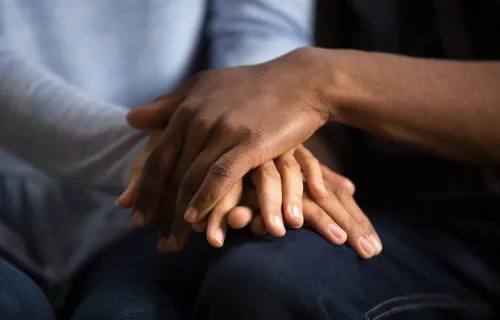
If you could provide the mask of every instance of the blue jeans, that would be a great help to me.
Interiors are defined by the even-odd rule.
[[[142,230],[123,239],[103,252],[75,280],[73,288],[65,304],[62,319],[254,319],[384,319],[397,320],[427,319],[494,319],[492,306],[500,300],[500,281],[498,272],[493,269],[496,260],[485,259],[481,247],[468,240],[466,233],[445,222],[449,213],[458,219],[465,215],[470,221],[479,214],[487,214],[490,207],[471,204],[448,212],[442,208],[432,211],[421,208],[394,208],[390,210],[367,210],[384,243],[384,254],[368,261],[361,261],[348,246],[334,247],[310,229],[290,230],[283,239],[275,239],[270,237],[254,238],[244,231],[232,233],[223,249],[211,249],[202,235],[195,235],[185,252],[170,256],[161,256],[155,251],[156,233],[150,230]],[[25,275],[4,260],[0,262],[0,319],[54,319],[49,303],[37,285]],[[495,206],[490,213],[498,212]]]

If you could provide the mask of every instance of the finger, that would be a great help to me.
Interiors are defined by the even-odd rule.
[[[121,194],[117,200],[116,199],[115,205],[123,209],[130,209],[132,206],[135,198],[137,186],[138,186],[138,178],[132,178],[127,187],[125,191]]]
[[[182,251],[188,242],[192,232],[192,228],[191,224],[187,222],[182,219],[174,220],[173,225],[170,232],[162,231],[160,239],[158,244],[158,248],[160,252],[169,253],[174,253]],[[164,229],[165,230],[169,229],[166,226]]]
[[[192,121],[187,129],[186,138],[183,145],[176,168],[170,187],[170,191],[176,200],[175,213],[175,219],[184,219],[183,217],[187,206],[188,206],[190,199],[183,195],[187,193],[192,194],[196,191],[186,189],[190,187],[182,182],[187,172],[193,163],[195,162],[199,152],[203,148],[205,141],[204,137],[208,137],[211,123],[202,123],[196,120]],[[188,116],[176,115],[173,121],[177,121],[178,117],[182,121],[186,123],[191,120],[186,117]]]
[[[293,155],[293,151],[287,153],[282,156],[277,158],[276,162],[276,166],[281,177],[283,192],[283,201],[284,217],[287,225],[293,228],[299,228],[303,225],[302,206],[303,186],[303,182],[301,168]]]
[[[228,140],[227,145],[222,145],[216,136],[205,148],[192,165],[186,174],[181,184],[179,191],[179,197],[183,204],[185,200],[190,201],[185,211],[185,219],[190,222],[195,222],[203,219],[238,180],[242,179],[245,174],[252,168],[252,155],[246,147],[239,146],[232,148],[232,142]]]
[[[354,195],[355,191],[355,186],[352,181],[345,177],[331,170],[326,166],[324,165],[320,165],[322,174],[324,179],[326,183],[330,182],[338,186],[338,187],[342,187],[346,189],[351,196]]]
[[[201,221],[193,224],[192,225],[194,231],[200,233],[206,232],[208,224],[208,219],[205,219]]]
[[[307,197],[304,197],[303,202],[304,218],[308,225],[315,229],[319,234],[332,243],[336,245],[344,244],[347,239],[347,235],[345,231],[341,229],[323,209],[317,205],[314,201]]]
[[[121,208],[126,209],[131,208],[135,199],[139,180],[145,164],[148,157],[154,149],[163,132],[164,131],[158,130],[151,132],[141,153],[138,157],[133,166],[131,172],[130,176],[129,183],[126,189],[120,196],[116,201],[116,205]]]
[[[296,148],[294,155],[297,161],[301,167],[303,173],[310,192],[313,197],[318,198],[324,198],[328,196],[328,192],[325,186],[319,162],[313,154],[302,145]]]
[[[282,205],[282,188],[280,175],[273,161],[269,161],[252,172],[252,181],[255,187],[259,201],[261,215],[264,221],[267,231],[271,234],[278,237],[284,236],[286,232],[283,222]]]
[[[237,206],[232,209],[229,212],[227,216],[227,221],[229,226],[234,229],[241,229],[249,225],[251,222],[253,218],[253,213],[252,208],[245,206]]]
[[[214,247],[221,247],[223,246],[227,230],[227,216],[228,212],[236,206],[239,202],[241,198],[241,194],[243,187],[241,180],[233,186],[228,194],[216,205],[214,209],[210,214],[208,218],[207,239],[210,244]]]
[[[259,201],[256,190],[253,186],[245,186],[243,192],[242,196],[241,205],[257,210],[260,210]]]
[[[264,220],[263,220],[262,216],[258,215],[256,215],[250,224],[250,229],[253,234],[257,236],[262,236],[266,234],[267,232]]]
[[[370,235],[344,207],[334,194],[330,192],[328,197],[325,199],[315,199],[316,204],[320,207],[337,223],[339,227],[347,233],[347,242],[352,249],[361,257],[365,259],[368,259],[372,257],[376,254],[377,250],[370,237]]]
[[[152,103],[132,110],[127,114],[127,121],[129,125],[136,129],[143,130],[161,129],[166,127],[175,112],[184,99],[192,83],[188,82],[179,87],[171,93],[159,98]]]
[[[347,190],[338,189],[335,192],[336,197],[342,205],[358,223],[363,229],[368,239],[372,242],[376,249],[375,255],[377,255],[381,253],[383,249],[382,243],[373,225],[367,216],[360,208],[352,197]]]
[[[163,253],[170,253],[177,252],[178,250],[177,238],[170,239],[170,234],[172,227],[174,219],[173,219],[175,207],[175,199],[171,193],[164,192],[164,196],[162,205],[164,212],[160,215],[156,215],[156,217],[161,217],[160,223],[161,223],[159,231],[158,250]]]
[[[136,195],[133,207],[133,219],[141,224],[137,226],[147,225],[152,221],[156,219],[155,215],[163,209],[158,207],[162,197],[169,177],[172,169],[175,163],[182,144],[182,138],[178,133],[178,126],[169,126],[162,135],[154,149],[148,157],[146,161],[136,188]]]

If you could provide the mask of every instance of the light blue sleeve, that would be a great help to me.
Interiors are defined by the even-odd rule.
[[[209,31],[211,46],[210,62],[212,68],[220,68],[261,63],[278,57],[295,49],[313,45],[315,0],[213,0],[212,4]]]
[[[19,53],[10,48],[0,36],[0,146],[29,162],[34,166],[50,174],[77,180],[90,186],[116,190],[121,190],[126,184],[133,161],[142,149],[145,138],[143,134],[130,128],[127,123],[125,117],[128,110],[122,107],[94,99],[86,95],[76,88],[69,85],[51,72],[28,61]]]

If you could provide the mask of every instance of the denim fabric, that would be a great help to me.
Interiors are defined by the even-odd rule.
[[[360,260],[349,247],[332,245],[310,229],[289,230],[284,238],[278,239],[267,237],[256,238],[244,231],[232,232],[223,249],[211,249],[202,235],[195,234],[185,253],[163,257],[155,251],[156,235],[154,231],[140,231],[122,240],[99,256],[78,278],[66,306],[66,315],[73,315],[73,319],[305,319],[384,319],[427,320],[494,319],[494,304],[500,300],[500,280],[491,260],[485,259],[484,252],[462,232],[458,233],[451,224],[441,223],[439,217],[446,218],[450,215],[473,217],[479,215],[468,206],[461,209],[426,211],[422,207],[367,210],[384,243],[384,254],[368,261]],[[483,207],[481,213],[494,212],[496,207]],[[489,235],[477,233],[476,237],[486,241]]]
[[[141,230],[133,233],[104,250],[72,280],[72,288],[62,310],[63,319],[79,320],[94,319],[133,320],[178,319],[302,319],[425,320],[495,319],[499,312],[493,308],[500,302],[500,282],[498,271],[493,268],[498,258],[494,250],[481,245],[489,240],[490,234],[471,227],[466,231],[458,231],[452,223],[442,223],[453,215],[459,221],[466,217],[471,222],[498,210],[497,206],[486,206],[484,198],[483,205],[471,203],[447,211],[440,205],[433,211],[417,207],[367,210],[384,243],[384,252],[376,258],[366,261],[360,260],[349,247],[332,245],[310,229],[289,230],[284,238],[254,237],[245,231],[232,232],[222,250],[209,247],[203,234],[195,234],[186,251],[175,255],[160,255],[156,250],[156,230]],[[4,260],[0,260],[0,319],[52,319],[49,301],[35,282]],[[469,240],[474,233],[476,241]]]
[[[29,319],[38,320],[51,320],[55,318],[48,300],[38,285],[27,275],[3,258],[0,258],[0,319],[5,320],[25,320]]]

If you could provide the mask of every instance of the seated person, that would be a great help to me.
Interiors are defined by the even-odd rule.
[[[131,111],[128,116],[129,123],[139,129],[151,130],[166,127],[147,160],[134,193],[134,211],[151,221],[163,220],[169,237],[165,244],[168,251],[181,251],[189,234],[185,224],[202,222],[245,174],[298,146],[329,121],[324,129],[332,145],[341,137],[331,123],[346,125],[350,155],[346,160],[346,174],[356,185],[356,198],[374,225],[384,245],[384,252],[372,259],[362,261],[346,246],[332,246],[319,236],[305,228],[288,232],[284,238],[252,239],[240,234],[227,238],[215,264],[209,266],[194,306],[194,318],[204,316],[220,319],[493,319],[499,317],[500,287],[498,241],[500,198],[498,190],[498,169],[500,162],[500,92],[499,7],[495,2],[402,1],[397,3],[390,1],[375,7],[364,1],[330,1],[335,28],[326,30],[335,49],[304,48],[260,65],[205,72],[153,104]],[[176,210],[156,211],[163,195],[177,198]],[[360,234],[347,232],[347,242],[353,246],[363,240]],[[171,189],[164,179],[171,174],[180,182],[180,189]],[[340,227],[348,231],[350,224],[337,221]],[[171,159],[185,159],[173,167]],[[177,139],[183,139],[183,148],[178,148]],[[346,193],[336,193],[339,199]]]
[[[69,319],[148,319],[185,318],[192,300],[176,301],[185,295],[191,296],[199,290],[189,290],[201,277],[182,280],[186,265],[193,265],[189,259],[211,259],[218,254],[203,241],[195,242],[191,252],[182,257],[174,258],[159,255],[155,250],[156,230],[133,231],[126,214],[115,209],[113,194],[122,189],[135,159],[144,145],[145,135],[129,127],[124,118],[128,109],[151,99],[186,77],[193,66],[205,17],[205,2],[197,0],[166,3],[153,8],[148,4],[137,5],[121,1],[101,3],[55,1],[0,2],[0,145],[4,148],[1,155],[0,194],[0,226],[2,230],[0,268],[0,319],[55,319],[54,310]],[[312,9],[309,1],[301,0],[279,7],[271,1],[217,1],[210,4],[213,13],[211,39],[217,49],[212,66],[248,64],[263,61],[310,43],[310,31],[307,25]],[[304,217],[292,207],[285,215],[299,228],[304,218],[330,241],[336,244],[344,243],[346,237],[327,213],[310,200],[304,207]],[[315,159],[312,166],[306,165],[311,158],[306,149],[300,147],[298,152],[277,158],[278,164],[304,160],[302,169],[313,173],[306,176],[313,192],[323,178]],[[301,173],[280,168],[280,172],[295,181],[283,184],[284,194],[300,196],[303,187]],[[304,27],[304,37],[288,39],[283,30]],[[234,23],[244,32],[239,38],[227,33],[228,24]],[[243,48],[260,44],[259,50],[247,55],[230,51]],[[257,219],[252,228],[259,234],[265,231],[265,224]],[[254,179],[266,187],[266,176],[256,174]],[[254,37],[256,28],[270,37]],[[268,22],[282,26],[278,34]],[[211,244],[218,245],[217,238],[210,233]],[[284,232],[284,228],[271,228],[270,232]],[[294,199],[296,206],[302,206],[302,199]],[[281,193],[281,186],[270,188]],[[241,41],[243,46],[235,46],[234,41]],[[279,199],[273,196],[274,209]],[[232,215],[241,220],[242,214]],[[257,185],[257,191],[266,195]],[[198,266],[204,269],[209,263]]]

